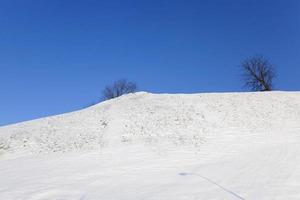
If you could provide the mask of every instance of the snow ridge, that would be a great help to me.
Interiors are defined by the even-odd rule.
[[[123,96],[79,111],[17,124],[0,128],[0,199],[11,200],[21,199],[26,200],[80,199],[89,200],[99,199],[112,200],[120,199],[125,200],[178,200],[204,199],[209,200],[235,200],[239,199],[250,200],[300,200],[300,194],[300,92],[290,92],[236,93],[206,94],[152,94],[143,92]]]
[[[299,128],[300,110],[300,93],[294,92],[239,93],[203,94],[152,94],[144,92],[139,92],[101,103],[85,109],[70,113],[26,122],[0,128],[0,154],[13,153],[21,153],[30,154],[87,150],[100,149],[109,146],[132,143],[156,144],[170,143],[178,146],[187,145],[198,148],[210,138],[224,132],[230,135],[238,133],[242,135],[246,132],[260,132],[283,131],[287,128],[292,129]]]

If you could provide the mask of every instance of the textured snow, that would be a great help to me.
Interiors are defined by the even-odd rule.
[[[123,96],[85,109],[70,113],[26,122],[8,126],[0,127],[0,199],[103,199],[107,200],[120,199],[132,200],[137,199],[157,200],[186,199],[220,200],[225,199],[262,199],[295,200],[300,198],[300,92],[233,93],[199,94],[153,94],[141,92]]]

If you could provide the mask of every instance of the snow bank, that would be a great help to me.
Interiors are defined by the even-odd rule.
[[[246,132],[261,132],[282,131],[299,127],[300,111],[300,93],[286,92],[246,93],[200,94],[154,94],[139,92],[140,93],[126,95],[82,110],[57,116],[49,117],[0,128],[0,150],[1,154],[12,153],[22,153],[29,154],[72,151],[96,149],[100,149],[106,146],[117,145],[124,143],[139,143],[154,144],[171,143],[175,145],[190,145],[197,148],[210,137],[231,132],[242,135]]]
[[[0,199],[11,200],[39,200],[68,199],[93,200],[97,199],[112,200],[159,200],[189,200],[193,199],[214,200],[270,200],[300,200],[300,92],[239,93],[175,95],[165,94],[151,94],[143,92],[124,96],[79,111],[3,127],[0,128]]]

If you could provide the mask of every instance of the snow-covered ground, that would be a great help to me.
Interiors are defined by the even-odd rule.
[[[196,200],[234,200],[238,199],[253,200],[300,200],[300,92],[232,93],[206,94],[151,94],[142,92],[123,96],[79,111],[8,126],[0,127],[0,199],[61,200],[69,199],[88,200],[173,200],[177,199]]]

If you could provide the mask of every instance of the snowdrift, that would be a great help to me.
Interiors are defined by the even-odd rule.
[[[300,92],[226,93],[196,94],[154,94],[139,92],[101,103],[85,109],[61,115],[0,127],[0,199],[147,199],[227,199],[270,199],[295,200],[300,198]]]
[[[62,152],[85,149],[97,149],[109,145],[116,145],[116,143],[130,143],[134,142],[153,143],[169,142],[178,145],[187,144],[199,147],[208,137],[217,134],[223,134],[238,131],[238,135],[247,132],[259,132],[284,131],[299,127],[300,113],[300,93],[281,92],[259,93],[192,94],[188,95],[180,94],[171,95],[167,94],[153,94],[142,92],[135,94],[131,94],[95,105],[86,109],[70,113],[17,124],[0,128],[0,149],[2,154],[18,152],[37,153]]]

